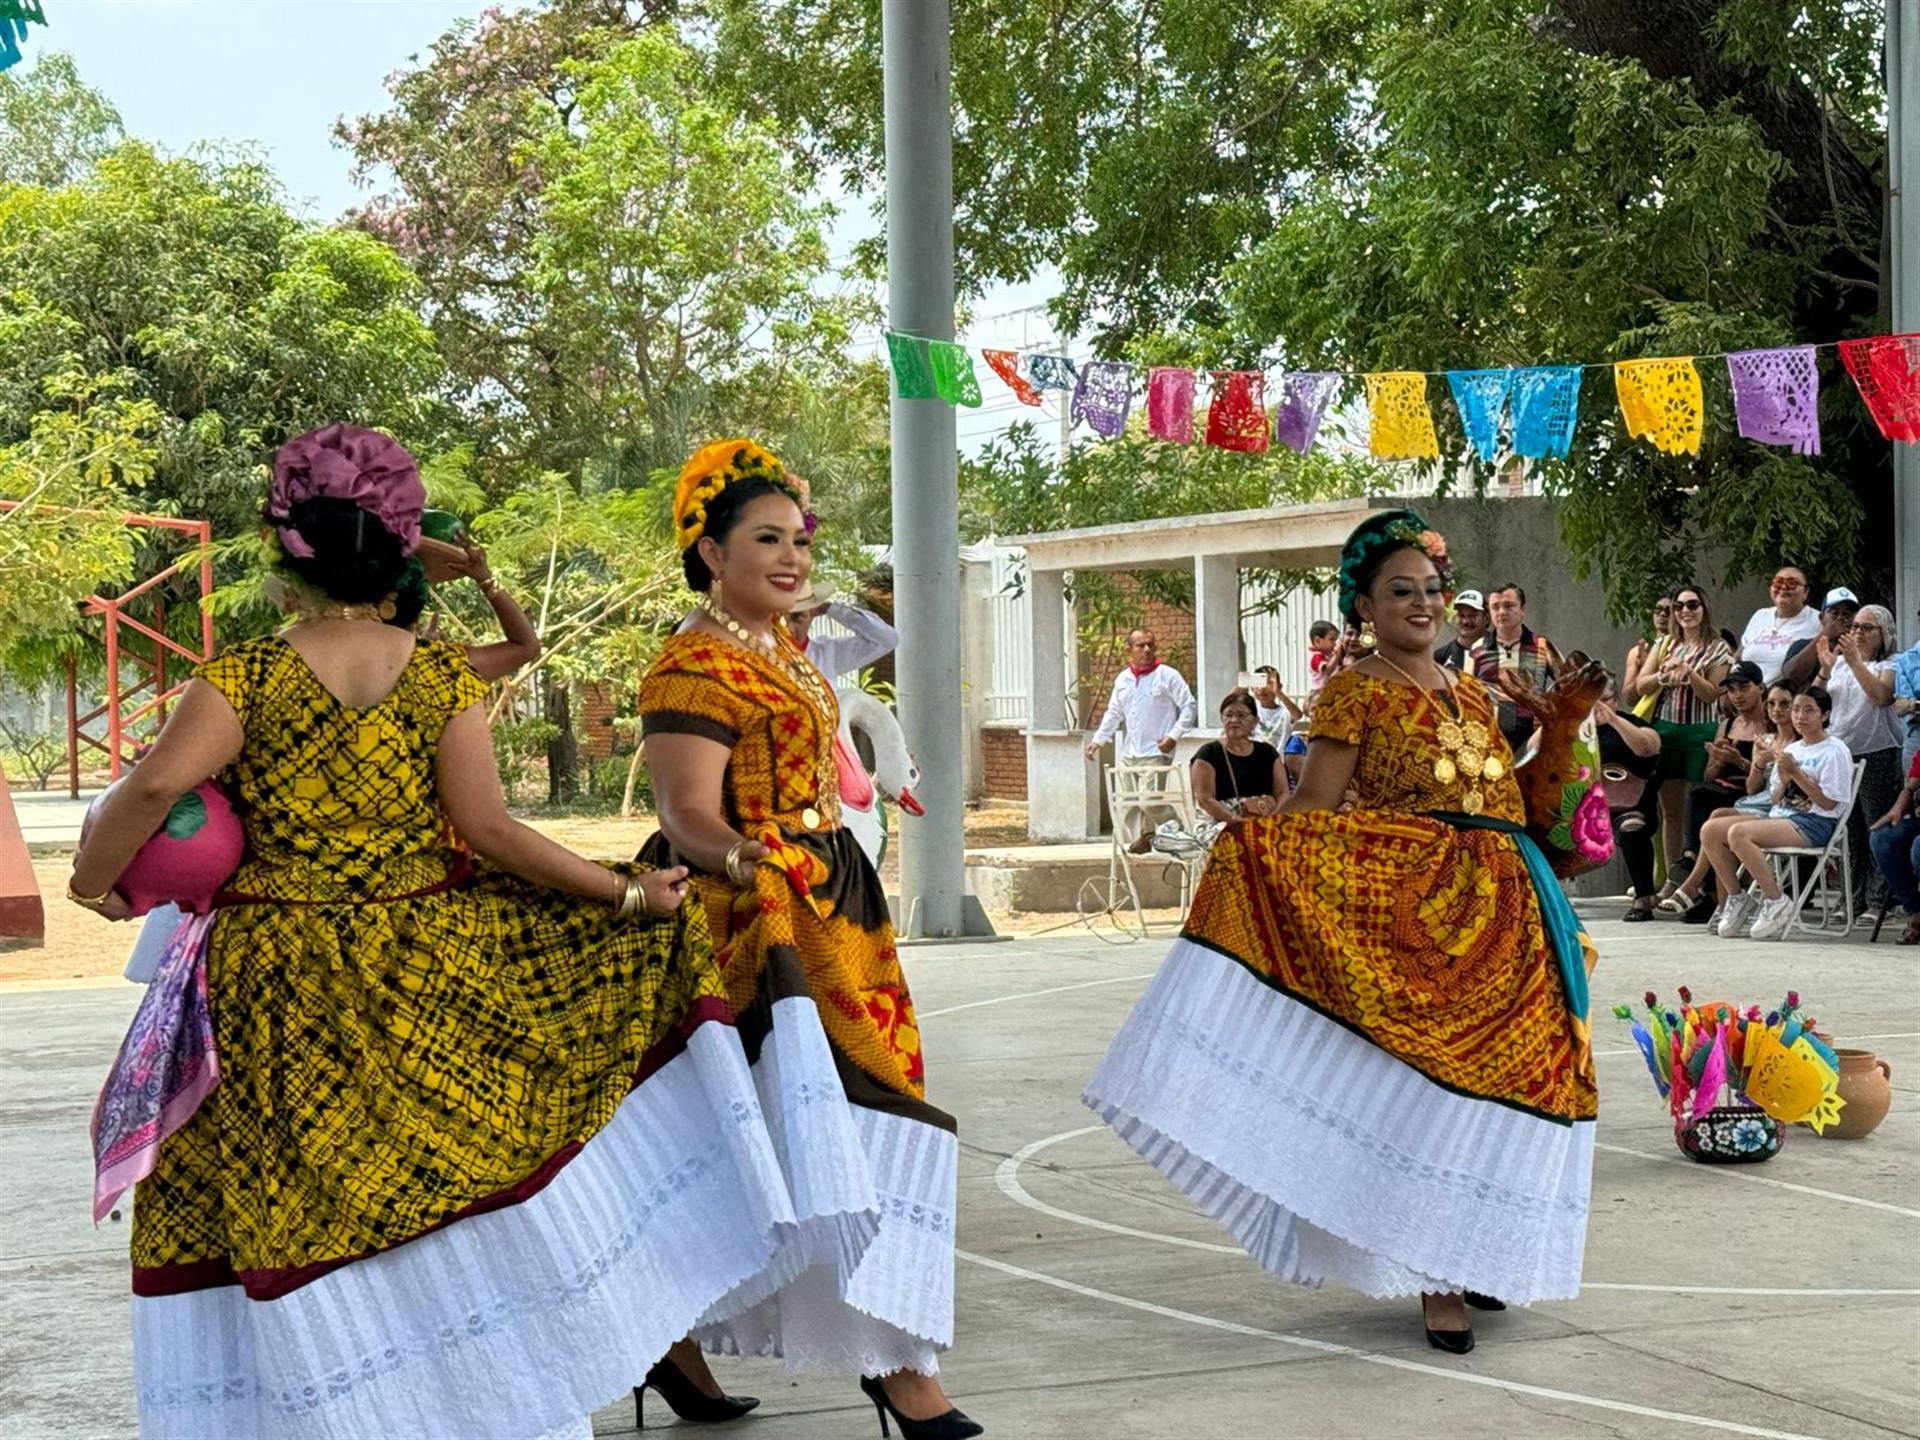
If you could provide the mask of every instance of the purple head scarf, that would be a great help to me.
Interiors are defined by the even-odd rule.
[[[403,554],[410,555],[417,549],[426,494],[413,457],[403,446],[384,434],[351,425],[335,424],[308,432],[283,444],[276,454],[273,479],[265,509],[266,518],[275,525],[282,548],[289,555],[308,559],[314,554],[310,544],[289,519],[292,508],[303,501],[324,496],[345,500],[368,513],[400,541]]]

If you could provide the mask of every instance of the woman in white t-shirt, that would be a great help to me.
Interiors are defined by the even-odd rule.
[[[1806,574],[1797,567],[1788,565],[1778,570],[1771,583],[1772,604],[1755,611],[1741,636],[1740,658],[1758,664],[1766,681],[1770,682],[1779,675],[1789,649],[1798,641],[1813,639],[1820,631],[1820,612],[1808,604],[1809,588]]]
[[[1751,939],[1779,939],[1793,919],[1792,898],[1783,892],[1763,852],[1776,847],[1822,847],[1831,839],[1841,813],[1851,799],[1853,759],[1845,745],[1827,733],[1834,702],[1826,690],[1813,686],[1795,697],[1790,715],[1797,738],[1777,756],[1768,817],[1737,822],[1702,840],[1724,896],[1731,897],[1724,904],[1719,934],[1735,936],[1751,921]],[[1738,871],[1744,866],[1764,897],[1757,901],[1738,886]]]
[[[1863,762],[1859,800],[1849,816],[1848,825],[1854,863],[1854,906],[1864,919],[1877,919],[1887,904],[1885,881],[1875,866],[1858,862],[1869,851],[1869,822],[1890,810],[1903,782],[1901,721],[1891,707],[1894,696],[1894,661],[1890,658],[1894,625],[1892,613],[1880,605],[1861,606],[1849,630],[1831,644],[1823,638],[1815,642],[1820,661],[1818,683],[1828,688],[1834,702],[1830,733],[1847,746],[1855,760]]]

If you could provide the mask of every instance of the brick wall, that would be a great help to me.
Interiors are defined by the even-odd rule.
[[[595,682],[582,685],[580,748],[583,761],[594,763],[606,759],[613,753],[618,735],[612,723],[616,712],[616,699],[613,687],[607,682]]]
[[[989,799],[1024,800],[1027,796],[1027,768],[1026,735],[1024,730],[1006,727],[990,727],[981,731],[984,757],[984,794]]]

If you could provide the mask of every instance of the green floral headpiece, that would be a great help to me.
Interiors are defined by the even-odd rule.
[[[1403,548],[1421,549],[1434,564],[1450,604],[1454,589],[1454,576],[1443,535],[1429,527],[1418,513],[1409,509],[1378,511],[1354,529],[1343,546],[1338,577],[1339,608],[1343,616],[1357,622],[1356,602],[1360,592],[1359,578],[1381,552]]]

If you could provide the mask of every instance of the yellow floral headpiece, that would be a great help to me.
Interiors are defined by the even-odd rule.
[[[683,552],[705,535],[708,509],[731,483],[752,479],[765,480],[790,494],[804,511],[810,507],[805,484],[787,473],[779,458],[747,439],[736,438],[709,443],[693,453],[684,465],[676,487],[673,511],[679,547]]]

